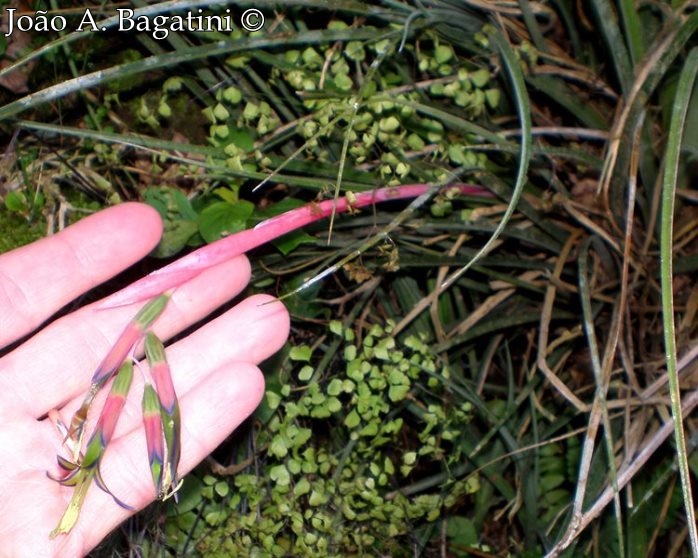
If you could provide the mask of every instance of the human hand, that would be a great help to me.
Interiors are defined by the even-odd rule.
[[[0,256],[0,350],[41,329],[0,357],[0,557],[82,557],[132,513],[116,505],[111,497],[95,486],[90,488],[77,523],[70,533],[49,539],[71,497],[73,491],[48,478],[46,472],[57,473],[55,454],[67,455],[56,427],[45,415],[56,408],[64,424],[69,424],[74,411],[80,406],[94,369],[141,305],[98,310],[88,305],[41,328],[42,323],[72,300],[141,259],[156,245],[162,230],[157,212],[141,204],[122,204],[87,218],[54,236]],[[263,304],[272,298],[254,295],[167,349],[182,416],[182,452],[179,470],[180,475],[192,469],[256,408],[264,392],[264,380],[256,365],[279,349],[288,337],[289,318],[283,304]],[[156,498],[149,467],[140,409],[143,380],[136,372],[130,396],[100,467],[106,484],[117,497],[139,510]],[[246,257],[239,257],[207,270],[178,289],[153,329],[163,341],[193,325],[243,289],[251,272]],[[91,431],[105,394],[96,400],[88,420],[87,433]]]

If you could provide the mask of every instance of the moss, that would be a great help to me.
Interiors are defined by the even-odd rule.
[[[18,247],[23,246],[44,237],[46,233],[46,224],[43,219],[28,221],[22,217],[3,208],[0,211],[0,253],[6,252]]]

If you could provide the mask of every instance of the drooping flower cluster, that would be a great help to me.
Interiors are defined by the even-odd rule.
[[[126,327],[93,375],[88,392],[81,406],[74,415],[66,434],[65,445],[71,448],[72,458],[56,457],[62,473],[59,477],[50,476],[62,485],[76,488],[71,501],[56,527],[51,533],[51,537],[70,532],[77,521],[84,500],[93,479],[99,488],[112,496],[116,503],[127,509],[133,509],[114,495],[105,484],[100,471],[100,466],[129,392],[134,372],[133,353],[140,342],[145,338],[146,359],[154,385],[146,378],[143,399],[143,415],[150,467],[158,497],[164,499],[174,495],[180,484],[177,477],[177,470],[180,454],[180,418],[179,407],[163,345],[156,335],[147,330],[166,308],[170,295],[164,293],[146,304]],[[113,377],[113,382],[92,434],[83,449],[87,416],[97,394]]]

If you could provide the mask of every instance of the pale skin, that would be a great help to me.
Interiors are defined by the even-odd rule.
[[[70,499],[72,490],[47,478],[46,471],[57,472],[55,456],[61,449],[62,438],[47,414],[54,408],[66,424],[82,401],[94,369],[123,328],[142,304],[96,311],[92,305],[81,308],[45,326],[0,359],[0,557],[35,556],[83,556],[132,513],[121,508],[95,486],[91,487],[76,526],[70,534],[49,538]],[[263,395],[264,381],[257,364],[280,349],[289,334],[289,317],[283,305],[266,296],[253,296],[166,349],[180,402],[183,427],[180,475],[192,469],[255,410]],[[145,256],[158,241],[162,225],[155,210],[140,204],[124,204],[95,214],[54,236],[0,256],[0,349],[30,334],[62,307]],[[137,371],[130,396],[102,463],[103,478],[114,494],[139,510],[155,499],[140,413],[142,379]],[[241,291],[250,279],[250,267],[246,257],[238,257],[207,270],[175,290],[166,311],[155,324],[154,330],[163,341],[197,322]],[[89,432],[97,412],[92,411],[87,428]],[[94,403],[99,410],[103,396]]]

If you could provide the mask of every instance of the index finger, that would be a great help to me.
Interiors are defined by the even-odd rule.
[[[160,217],[155,210],[145,204],[125,203],[87,217],[57,234],[0,256],[0,348],[29,333],[66,304],[90,289],[117,274],[142,258],[158,243],[162,228]]]

